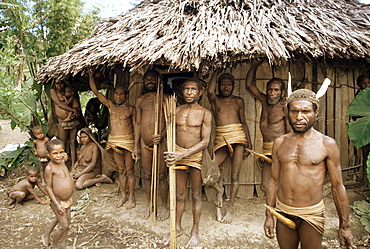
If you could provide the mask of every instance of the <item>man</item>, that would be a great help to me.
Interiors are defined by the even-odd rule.
[[[287,110],[282,98],[283,98],[285,91],[285,84],[283,80],[279,78],[273,78],[267,82],[266,94],[261,93],[259,89],[253,84],[258,66],[263,62],[254,59],[246,77],[246,88],[255,98],[261,102],[262,106],[262,110],[260,120],[260,127],[263,139],[263,152],[266,156],[271,157],[272,148],[274,140],[281,135],[291,131],[287,118]],[[262,161],[262,171],[261,190],[266,193],[266,188],[271,177],[271,164],[265,161]]]
[[[243,155],[247,156],[250,152],[245,152],[245,147],[251,150],[250,136],[244,113],[245,109],[244,100],[240,97],[232,95],[234,88],[234,78],[231,74],[227,73],[222,74],[218,79],[218,86],[219,94],[215,95],[216,82],[219,72],[218,70],[213,73],[208,89],[208,98],[210,102],[215,119],[216,125],[216,129],[215,148],[214,146],[216,164],[219,165],[225,160],[228,154],[228,146],[232,146],[232,148],[229,147],[231,160],[231,177],[230,200],[225,216],[223,218],[221,212],[223,191],[222,180],[215,184],[217,194],[215,203],[217,207],[217,220],[224,223],[230,224],[232,220],[233,207],[239,187],[239,176]]]
[[[296,229],[290,228],[278,220],[276,226],[277,239],[281,248],[297,248],[300,241],[302,248],[320,248],[324,227],[324,216],[323,185],[328,171],[332,187],[332,194],[339,217],[339,229],[338,233],[341,245],[347,248],[354,248],[352,241],[353,237],[350,230],[349,211],[348,201],[345,188],[342,182],[342,178],[339,151],[338,147],[334,139],[328,137],[317,131],[312,127],[319,112],[319,102],[314,92],[306,89],[301,89],[292,93],[287,100],[289,122],[292,127],[293,131],[276,139],[274,143],[272,159],[272,177],[269,183],[266,194],[266,203],[285,216],[295,222]],[[268,210],[264,226],[266,237],[274,238],[274,219]]]
[[[144,219],[148,219],[150,214],[152,167],[153,153],[151,148],[154,144],[158,144],[158,155],[163,155],[165,143],[161,141],[165,138],[165,133],[164,116],[161,117],[159,127],[160,127],[159,134],[154,134],[155,128],[155,119],[157,118],[155,114],[155,109],[157,94],[156,95],[157,86],[160,82],[160,74],[154,70],[149,70],[144,75],[143,81],[145,93],[137,98],[136,103],[136,127],[134,149],[133,155],[135,160],[139,159],[141,156],[142,168],[142,172],[141,176],[143,181],[143,186],[147,200],[147,205],[140,216]],[[165,165],[163,156],[158,156],[158,164],[159,180],[158,178],[159,193],[162,203],[162,208],[156,219],[161,221],[168,219],[169,215],[168,200],[168,192],[167,169]]]
[[[110,116],[110,133],[108,137],[107,148],[105,149],[113,149],[113,154],[114,160],[118,168],[119,176],[119,186],[122,196],[116,203],[116,207],[121,207],[126,202],[128,202],[125,208],[128,209],[134,208],[136,204],[134,195],[135,185],[134,162],[131,153],[133,151],[134,139],[134,128],[133,121],[135,117],[135,108],[126,103],[126,95],[127,93],[125,89],[121,87],[114,88],[114,94],[113,96],[114,100],[107,99],[103,94],[98,91],[95,81],[93,73],[89,72],[89,81],[92,91],[98,98],[100,102],[108,108]],[[128,190],[129,198],[126,194],[127,184],[128,186]]]
[[[201,106],[198,102],[203,92],[202,82],[196,78],[189,78],[184,82],[183,89],[183,94],[186,104],[180,106],[176,108],[176,152],[165,152],[165,160],[168,165],[184,166],[189,169],[180,169],[176,170],[176,233],[178,237],[183,234],[181,223],[182,216],[185,209],[186,189],[187,182],[190,177],[191,185],[193,212],[193,225],[188,243],[185,248],[193,247],[199,244],[199,224],[202,207],[202,181],[201,174],[202,152],[208,145],[210,139],[211,129],[212,115],[210,111]],[[166,245],[169,241],[169,234],[163,239]]]

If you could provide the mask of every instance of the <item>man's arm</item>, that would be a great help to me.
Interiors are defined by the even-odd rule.
[[[285,105],[283,109],[284,110],[285,118],[285,129],[286,133],[288,133],[292,131],[291,125],[290,125],[288,117],[288,109],[286,105]]]
[[[332,193],[335,205],[338,213],[339,219],[339,226],[338,235],[340,242],[341,246],[345,246],[351,248],[355,248],[352,241],[353,237],[349,228],[350,227],[349,214],[349,207],[348,200],[345,188],[342,181],[342,172],[340,162],[340,156],[339,149],[334,139],[325,137],[323,139],[326,150],[328,156],[326,160],[326,164],[330,179],[332,187]]]
[[[141,110],[140,105],[143,98],[142,96],[139,96],[136,101],[135,109],[134,128],[134,149],[132,153],[132,156],[134,160],[138,160],[140,157],[140,150],[141,126]]]
[[[255,59],[252,62],[251,66],[246,76],[245,86],[248,91],[257,99],[262,102],[266,100],[266,96],[262,93],[260,91],[254,84],[253,86],[254,79],[255,81],[256,72],[258,68],[262,62]]]
[[[213,102],[215,100],[216,96],[216,88],[217,80],[220,70],[218,69],[213,72],[213,73],[209,84],[207,90],[207,94],[209,101],[209,102]]]
[[[280,161],[278,160],[277,153],[277,148],[279,148],[284,138],[277,138],[274,143],[272,151],[272,164],[271,168],[272,172],[272,176],[268,184],[266,191],[266,204],[271,207],[275,207],[276,203],[276,199],[278,187],[280,171]],[[274,230],[275,224],[273,216],[270,211],[266,210],[266,218],[264,226],[265,235],[269,238],[274,238],[275,236]]]
[[[245,114],[245,110],[244,99],[239,97],[240,98],[237,98],[238,103],[240,107],[238,115],[239,115],[239,119],[241,123],[245,134],[248,141],[248,145],[247,148],[251,150],[252,148],[252,142],[250,136],[249,129],[246,121]]]
[[[109,103],[107,98],[101,93],[98,90],[96,85],[95,80],[93,73],[93,72],[90,71],[89,74],[89,84],[92,91],[97,97],[101,103],[108,107],[109,107]]]

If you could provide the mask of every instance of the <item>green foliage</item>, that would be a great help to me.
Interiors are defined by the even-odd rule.
[[[347,116],[357,117],[355,121],[346,123],[347,133],[349,138],[353,143],[356,148],[360,148],[370,143],[370,86],[357,94],[350,104],[347,111]],[[370,182],[370,161],[368,157],[367,164],[368,179]]]
[[[360,220],[360,221],[365,228],[365,230],[369,232],[370,234],[370,203],[364,200],[360,200],[362,201],[355,201],[353,206],[351,206],[351,207],[355,214]]]
[[[7,171],[11,170],[20,165],[27,165],[31,166],[36,164],[36,158],[33,153],[33,143],[31,140],[26,143],[24,147],[18,147],[17,150],[6,153],[2,156],[0,158],[0,176],[4,176],[6,172]]]

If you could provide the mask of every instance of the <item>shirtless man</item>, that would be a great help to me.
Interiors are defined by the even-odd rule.
[[[143,181],[143,186],[147,200],[147,205],[142,212],[141,217],[147,220],[150,216],[151,185],[152,173],[152,164],[153,154],[151,148],[154,144],[158,144],[158,155],[163,155],[165,143],[161,141],[165,138],[165,132],[164,117],[163,117],[159,126],[160,127],[159,134],[154,134],[155,128],[155,118],[156,93],[157,85],[160,84],[160,74],[154,70],[149,70],[144,75],[143,81],[144,89],[146,93],[138,97],[136,101],[136,119],[135,142],[135,146],[133,154],[135,160],[141,158],[142,168],[142,172],[141,176]],[[168,219],[169,215],[168,198],[168,192],[167,169],[164,162],[163,156],[158,156],[158,167],[159,177],[158,181],[159,189],[159,193],[162,203],[161,211],[156,218],[161,221]]]
[[[126,97],[127,91],[121,87],[116,87],[114,90],[114,100],[107,99],[103,94],[98,91],[95,81],[93,73],[89,72],[89,81],[92,91],[98,98],[100,102],[108,108],[110,115],[110,133],[108,137],[107,149],[112,148],[114,160],[118,168],[119,176],[119,186],[122,196],[116,203],[116,207],[121,207],[124,203],[128,201],[126,209],[134,208],[136,204],[134,196],[135,185],[134,162],[131,153],[133,151],[134,137],[134,127],[135,109],[126,102]],[[126,193],[127,185],[129,194],[128,199]]]
[[[324,227],[324,215],[323,186],[327,171],[331,182],[333,198],[339,217],[339,229],[338,233],[341,246],[348,248],[354,248],[352,241],[353,237],[350,230],[349,207],[345,188],[342,180],[339,150],[335,140],[322,134],[312,127],[319,112],[319,102],[314,92],[306,89],[301,89],[292,93],[287,100],[289,122],[292,127],[293,131],[276,139],[273,146],[272,177],[269,183],[266,194],[266,203],[271,207],[276,207],[277,211],[295,222],[296,228],[292,229],[285,225],[281,221],[277,221],[276,228],[277,239],[280,247],[290,249],[297,248],[300,241],[302,249],[311,249],[320,248]],[[267,210],[264,228],[266,236],[270,238],[274,238],[274,220],[271,213]]]
[[[246,122],[244,110],[245,110],[244,100],[240,97],[232,95],[234,88],[234,78],[231,74],[227,73],[222,74],[218,79],[218,86],[219,94],[215,95],[216,82],[219,72],[220,71],[215,71],[212,76],[208,89],[208,98],[210,102],[215,119],[216,124],[215,155],[216,164],[219,165],[225,160],[228,154],[228,149],[225,140],[227,140],[229,145],[231,145],[233,150],[229,155],[231,158],[231,177],[230,200],[228,208],[224,217],[222,218],[221,210],[223,198],[222,197],[224,191],[221,178],[214,186],[217,191],[217,195],[215,203],[217,207],[217,220],[228,224],[232,222],[232,216],[234,203],[239,187],[239,176],[243,155],[247,156],[250,152],[245,152],[245,147],[252,150],[249,130]]]
[[[186,104],[180,106],[176,108],[176,152],[165,152],[166,163],[169,165],[185,166],[189,169],[184,170],[180,169],[176,170],[176,233],[178,237],[183,234],[181,223],[182,216],[185,209],[186,191],[187,180],[190,178],[191,183],[193,219],[193,225],[190,237],[185,248],[193,247],[199,244],[199,224],[202,207],[202,181],[201,174],[202,152],[208,145],[210,139],[212,116],[211,112],[203,107],[198,102],[200,97],[203,93],[203,89],[202,82],[196,78],[189,78],[184,82],[183,89],[183,94]],[[163,240],[165,244],[169,243],[170,236],[166,235]]]
[[[283,80],[279,78],[273,78],[267,82],[267,90],[266,94],[261,93],[259,89],[253,84],[258,66],[263,62],[261,61],[253,60],[250,68],[247,74],[245,84],[246,88],[255,98],[261,102],[262,106],[262,110],[260,120],[260,127],[263,138],[263,153],[267,156],[271,157],[272,147],[274,140],[281,135],[291,131],[287,118],[287,109],[282,99],[285,92],[285,84]],[[271,177],[271,164],[265,161],[262,161],[262,171],[261,190],[266,193],[266,188]]]

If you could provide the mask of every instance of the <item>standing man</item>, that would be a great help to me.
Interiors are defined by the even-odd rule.
[[[155,128],[156,117],[155,113],[157,84],[160,84],[160,74],[155,70],[149,70],[144,75],[143,81],[145,93],[137,98],[136,103],[136,122],[135,139],[133,156],[135,160],[139,159],[141,156],[142,172],[141,176],[143,181],[143,186],[147,200],[147,205],[140,216],[144,219],[148,219],[150,216],[151,188],[153,152],[151,148],[154,144],[158,144],[158,155],[163,155],[165,143],[163,140],[165,137],[165,132],[164,117],[161,117],[159,127],[160,127],[159,134],[154,134]],[[158,156],[158,167],[159,177],[158,181],[159,187],[159,193],[162,203],[162,207],[161,211],[157,217],[160,221],[168,219],[169,215],[168,200],[168,191],[167,170],[163,156]]]
[[[313,249],[321,247],[322,236],[324,231],[324,213],[323,186],[327,171],[331,182],[333,198],[339,217],[339,229],[338,233],[341,246],[348,248],[354,248],[352,241],[353,237],[350,230],[349,207],[345,188],[342,182],[342,178],[339,151],[335,140],[322,134],[314,129],[313,125],[318,114],[319,102],[314,92],[306,89],[301,89],[292,93],[287,100],[289,122],[293,131],[276,139],[273,146],[272,176],[266,192],[266,204],[272,207],[276,207],[276,211],[295,222],[296,229],[291,229],[278,220],[276,226],[277,239],[281,248],[297,248],[300,241],[302,249],[308,248]],[[266,236],[270,238],[274,238],[274,220],[271,213],[267,210],[264,228]]]
[[[136,204],[134,194],[135,186],[134,163],[131,153],[133,151],[134,143],[134,126],[133,124],[135,116],[135,109],[126,102],[126,97],[127,91],[121,87],[115,87],[113,96],[114,100],[107,99],[103,94],[98,91],[95,81],[93,73],[89,72],[89,81],[92,91],[98,98],[100,102],[108,108],[110,116],[110,133],[108,137],[107,148],[108,149],[112,148],[114,160],[118,168],[119,176],[119,186],[122,196],[116,203],[116,207],[120,207],[127,201],[126,209],[134,208]],[[128,186],[129,197],[125,194]]]
[[[190,237],[185,248],[193,247],[199,244],[199,224],[202,207],[202,179],[201,175],[202,151],[208,146],[210,138],[211,130],[212,115],[210,111],[201,106],[198,102],[203,92],[202,82],[197,78],[189,78],[184,82],[183,89],[183,94],[186,104],[180,106],[176,108],[176,152],[165,152],[165,160],[168,165],[184,166],[189,169],[180,169],[176,170],[176,233],[178,237],[183,234],[181,223],[182,216],[185,209],[186,191],[187,180],[190,178],[192,195],[193,225]],[[170,236],[168,234],[164,239],[165,244],[169,243]]]
[[[254,59],[246,77],[246,88],[255,98],[261,102],[262,106],[262,110],[260,120],[260,127],[263,139],[263,152],[266,156],[271,157],[272,147],[275,139],[291,130],[287,118],[287,108],[283,102],[283,98],[285,91],[285,84],[283,80],[279,78],[273,78],[267,82],[267,87],[266,94],[261,93],[259,89],[253,84],[258,66],[263,62]],[[261,190],[266,193],[266,188],[271,177],[271,164],[265,161],[262,161],[262,171]]]
[[[233,207],[239,187],[239,177],[243,155],[247,156],[250,152],[245,152],[245,147],[252,149],[249,131],[246,121],[244,112],[245,110],[244,100],[240,97],[232,95],[234,88],[234,77],[229,73],[222,74],[218,79],[218,87],[219,93],[217,96],[215,92],[216,86],[216,82],[219,72],[217,69],[213,74],[208,89],[208,97],[215,119],[216,125],[216,129],[215,148],[214,146],[216,164],[219,165],[225,160],[228,154],[228,145],[233,147],[232,148],[229,155],[231,158],[231,177],[230,200],[225,216],[222,218],[221,210],[223,202],[222,196],[224,191],[221,178],[214,186],[217,191],[215,203],[217,207],[217,220],[224,223],[230,224],[232,220]]]

